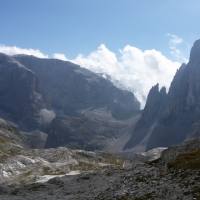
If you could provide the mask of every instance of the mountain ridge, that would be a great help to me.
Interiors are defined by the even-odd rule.
[[[155,113],[154,117],[149,116],[146,121],[149,121],[149,126],[147,126],[142,136],[136,128],[133,132],[133,136],[138,135],[144,138],[153,126],[153,129],[149,138],[145,145],[146,150],[148,150],[157,147],[167,147],[178,144],[191,137],[195,135],[194,132],[196,133],[196,137],[199,137],[198,127],[200,116],[200,75],[200,61],[199,57],[200,53],[200,40],[197,40],[194,44],[191,50],[189,63],[183,64],[177,71],[171,84],[169,90],[164,99],[161,107],[160,108],[160,113]],[[141,130],[145,124],[139,122],[148,115],[148,112],[154,113],[155,107],[159,107],[159,102],[157,106],[153,106],[154,102],[149,103],[147,98],[146,110],[145,108],[142,115],[143,116],[136,125]],[[133,148],[137,145],[130,140],[127,144],[125,148]],[[156,99],[159,100],[159,98],[155,96]],[[148,108],[149,110],[147,113]]]
[[[26,132],[31,132],[30,137],[34,131],[33,136],[37,138],[35,134],[38,132],[38,137],[42,146],[46,137],[40,132],[46,132],[48,135],[47,139],[48,147],[55,146],[71,145],[72,140],[75,142],[74,147],[79,148],[91,146],[94,149],[99,146],[97,138],[102,138],[101,141],[111,139],[120,136],[119,130],[124,130],[124,126],[128,123],[122,121],[135,116],[140,112],[140,106],[135,96],[130,92],[117,88],[111,81],[104,78],[99,75],[70,62],[53,59],[43,59],[32,56],[22,55],[9,56],[1,53],[0,58],[0,70],[1,74],[0,81],[0,117],[14,122],[18,125],[20,129]],[[99,114],[96,116],[97,120],[95,121],[96,127],[92,129],[94,121],[87,113],[96,113],[98,109]],[[51,128],[54,130],[63,130],[53,135]],[[78,121],[80,126],[74,126]],[[61,136],[63,140],[56,140]],[[107,144],[102,144],[102,149]],[[64,118],[66,123],[62,123]],[[112,124],[115,120],[115,125]]]

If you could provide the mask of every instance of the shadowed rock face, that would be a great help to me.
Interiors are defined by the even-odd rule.
[[[38,79],[40,92],[43,96],[47,105],[57,112],[55,113],[73,116],[79,114],[80,110],[91,108],[100,108],[105,107],[112,112],[113,116],[117,118],[121,118],[128,117],[139,110],[139,104],[137,100],[132,93],[116,88],[110,81],[103,78],[95,74],[72,63],[53,59],[41,59],[29,56],[17,56],[14,58],[26,66],[35,73]]]
[[[27,132],[39,129],[38,133],[42,131],[49,133],[46,146],[50,147],[53,146],[67,145],[75,140],[79,145],[77,147],[87,147],[87,145],[98,147],[98,139],[92,136],[96,134],[102,139],[106,133],[107,138],[116,136],[114,135],[124,128],[124,125],[117,121],[118,125],[113,125],[112,121],[126,119],[138,113],[140,108],[139,103],[133,94],[127,91],[119,89],[112,84],[111,81],[105,79],[98,75],[69,62],[66,62],[54,59],[41,59],[31,56],[20,55],[14,56],[8,56],[0,53],[0,116],[16,123],[21,128]],[[101,118],[110,115],[111,120],[104,119],[97,123],[92,120],[88,120],[82,113],[88,110],[92,113],[102,109],[104,110],[103,115],[97,115],[96,118]],[[35,135],[28,135],[34,140],[32,145],[30,140],[29,142],[30,146],[35,146],[39,138],[40,146],[44,146],[45,137],[37,137]],[[62,130],[63,135],[62,140],[55,140],[62,134],[56,130]],[[96,144],[91,144],[91,138],[95,138]],[[97,124],[98,129],[92,124]],[[52,134],[55,129],[57,134]],[[72,124],[82,124],[75,126]]]
[[[127,91],[121,90],[117,88],[109,81],[89,71],[69,62],[67,62],[51,59],[41,59],[30,56],[19,56],[11,57],[1,54],[0,57],[0,70],[1,74],[0,81],[0,98],[1,100],[0,111],[9,114],[14,118],[21,120],[22,116],[29,116],[30,118],[43,107],[51,108],[53,110],[58,114],[70,115],[71,116],[79,114],[82,109],[105,107],[112,112],[113,116],[117,118],[121,118],[128,117],[134,113],[139,111],[139,104],[133,94]],[[43,97],[43,104],[41,103]]]
[[[156,146],[169,146],[174,144],[178,144],[187,138],[190,137],[193,131],[194,124],[199,122],[200,116],[200,61],[199,57],[200,53],[200,40],[196,41],[191,51],[190,60],[187,65],[183,64],[176,74],[169,90],[167,104],[164,109],[163,115],[160,120],[160,121],[154,130],[148,144],[148,149]]]
[[[12,58],[3,54],[0,54],[0,108],[0,112],[3,117],[9,118],[14,121],[26,127],[35,127],[37,124],[37,114],[42,104],[42,100],[41,96],[38,92],[37,87],[37,80],[34,73],[30,70]]]
[[[149,131],[153,125],[159,118],[162,112],[162,107],[164,106],[167,97],[166,90],[163,86],[159,92],[159,86],[158,84],[154,86],[153,86],[150,91],[148,95],[146,104],[141,117],[135,127],[134,132],[131,138],[128,142],[125,147],[125,149],[128,149],[140,144],[148,134]],[[145,141],[143,145],[147,145]]]
[[[171,84],[168,94],[161,95],[158,93],[158,89],[154,88],[150,91],[146,106],[143,112],[142,117],[136,126],[132,139],[127,143],[128,148],[133,147],[137,144],[139,140],[143,139],[147,133],[151,132],[148,139],[146,146],[147,149],[158,147],[167,147],[176,144],[180,143],[186,139],[186,138],[199,136],[200,105],[200,48],[200,40],[195,42],[191,51],[190,59],[188,64],[183,64],[177,72]],[[159,99],[159,95],[163,97]]]
[[[46,147],[50,147],[67,146],[71,148],[79,148],[89,150],[101,150],[107,148],[109,144],[118,138],[123,136],[132,131],[132,120],[122,120],[124,121],[114,119],[113,117],[108,115],[104,110],[96,110],[94,111],[85,111],[82,115],[74,117],[64,116],[66,117],[58,117],[54,119],[49,128],[48,132],[49,136],[47,140]]]

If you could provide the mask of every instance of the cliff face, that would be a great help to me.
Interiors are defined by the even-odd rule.
[[[149,141],[147,148],[151,148],[157,146],[168,146],[179,143],[189,137],[193,134],[194,125],[199,122],[200,116],[200,58],[199,60],[200,52],[200,40],[195,42],[191,52],[189,63],[186,65],[182,65],[182,67],[178,70],[176,74],[169,90],[168,97],[167,105],[165,106],[163,115],[159,123],[155,128],[153,132],[152,136]]]
[[[111,110],[113,116],[117,118],[122,118],[130,116],[134,113],[139,111],[139,104],[137,100],[132,93],[118,89],[111,82],[88,70],[79,67],[79,66],[72,63],[53,59],[41,59],[29,56],[16,56],[15,58],[21,63],[26,66],[35,73],[38,79],[40,92],[43,96],[48,107],[52,109],[56,112],[62,114],[71,116],[76,115],[82,110],[90,108],[99,108],[106,107],[110,112]]]
[[[26,127],[33,127],[37,125],[37,116],[40,109],[42,105],[42,96],[38,93],[37,84],[37,79],[34,73],[23,65],[12,58],[3,54],[0,54],[0,108],[0,112],[2,117],[8,118]]]
[[[161,104],[157,102],[148,100],[141,119],[136,126],[136,128],[133,135],[137,134],[141,136],[138,137],[144,138],[145,134],[150,131],[150,127],[152,128],[150,137],[149,137],[146,145],[146,149],[150,149],[156,147],[167,147],[176,144],[180,143],[186,139],[192,137],[196,137],[200,135],[199,132],[200,108],[200,43],[200,39],[194,43],[188,64],[183,64],[176,74],[172,82],[168,93],[163,99]],[[136,143],[129,141],[128,147],[134,147]],[[146,129],[141,134],[138,129]],[[146,121],[148,121],[149,126],[146,126]],[[153,95],[151,90],[149,95],[149,96]],[[158,115],[156,110],[159,110]]]
[[[150,91],[148,95],[146,104],[141,117],[135,127],[134,132],[131,138],[128,142],[125,147],[125,149],[127,149],[140,145],[146,146],[147,141],[151,134],[151,130],[153,127],[157,122],[162,112],[162,109],[166,101],[167,97],[166,90],[164,87],[159,90],[159,86],[158,84],[154,86],[153,86]]]
[[[75,141],[77,148],[91,146],[98,147],[98,140],[96,136],[103,138],[106,133],[108,139],[117,135],[120,130],[124,128],[124,124],[119,121],[129,118],[139,112],[140,107],[139,103],[133,94],[127,91],[119,89],[112,84],[112,82],[103,78],[99,75],[82,68],[72,63],[54,59],[41,59],[31,56],[20,55],[14,56],[8,56],[0,53],[0,117],[13,121],[21,128],[26,131],[30,131],[39,130],[48,133],[47,147],[71,145]],[[89,112],[95,114],[97,110],[104,110],[96,116],[97,120],[95,121],[90,117],[86,117],[84,113]],[[61,136],[62,140],[55,140]],[[97,123],[97,128],[92,125]],[[110,116],[108,121],[106,116]],[[38,137],[33,137],[37,140]],[[73,124],[79,124],[78,126]]]
[[[107,149],[116,139],[124,136],[132,131],[132,118],[128,120],[117,120],[110,115],[104,110],[96,109],[98,110],[94,110],[86,111],[78,116],[71,117],[71,116],[60,117],[56,117],[52,122],[49,128],[48,132],[49,136],[47,140],[46,147],[53,147],[64,146],[66,145],[71,148],[79,148],[89,150],[98,150]],[[120,152],[120,148],[118,145],[119,150]]]

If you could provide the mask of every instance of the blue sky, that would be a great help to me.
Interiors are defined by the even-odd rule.
[[[125,88],[133,92],[144,106],[145,101],[150,88],[157,83],[168,88],[176,71],[180,66],[182,62],[187,62],[189,55],[190,48],[195,40],[200,38],[200,28],[199,24],[200,14],[200,0],[0,0],[0,51],[9,55],[18,54],[23,54],[34,55],[40,57],[51,57],[64,60],[69,60],[97,73],[105,74],[109,75],[116,86]]]
[[[77,55],[79,53],[87,53],[96,48],[99,44],[103,43],[113,50],[117,50],[127,44],[133,45],[143,49],[150,49],[154,48],[159,50],[166,54],[169,54],[167,33],[172,33],[184,38],[189,45],[200,36],[200,27],[198,22],[200,18],[200,0],[167,0],[163,1],[159,0],[0,0],[1,5],[0,10],[0,22],[1,26],[0,37],[0,44],[10,45],[14,45],[26,48],[36,48],[48,53],[59,52],[65,52],[69,57]]]

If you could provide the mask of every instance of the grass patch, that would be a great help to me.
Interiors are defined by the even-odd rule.
[[[192,192],[193,196],[197,199],[195,200],[200,200],[200,186],[196,186],[192,189]]]
[[[110,164],[115,166],[122,167],[123,167],[124,160],[121,158],[115,155],[107,153],[102,153],[102,155],[101,155],[103,159],[102,158],[102,162]]]
[[[184,169],[199,170],[200,168],[200,149],[196,150],[191,152],[178,155],[177,158],[173,161],[169,163],[168,162],[168,166],[169,168],[180,169]]]

